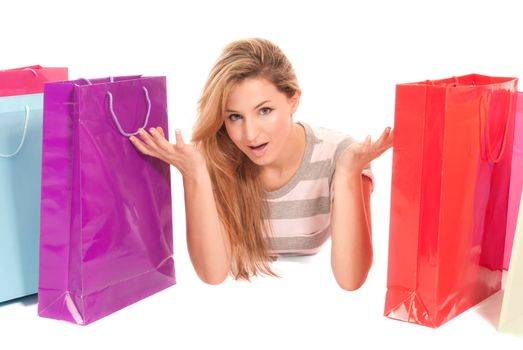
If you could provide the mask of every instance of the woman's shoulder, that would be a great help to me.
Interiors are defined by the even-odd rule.
[[[330,143],[337,144],[346,140],[349,139],[354,141],[354,138],[345,132],[335,130],[321,126],[313,125],[303,122],[299,122],[305,129],[306,131],[311,133],[317,141],[320,141]]]
[[[351,144],[356,141],[353,137],[346,133],[319,126],[313,126],[303,122],[299,122],[303,126],[308,134],[315,150],[336,159],[339,154]]]

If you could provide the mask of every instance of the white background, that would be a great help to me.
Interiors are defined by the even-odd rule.
[[[232,40],[248,37],[264,37],[278,44],[293,63],[303,91],[301,105],[294,119],[346,132],[360,139],[369,134],[377,137],[385,127],[393,125],[395,84],[471,73],[523,77],[523,12],[516,7],[517,1],[327,1],[179,1],[33,1],[7,0],[0,3],[0,70],[34,64],[69,67],[71,78],[139,74],[168,76],[170,131],[180,127],[187,141],[190,137],[198,97],[207,75],[222,47]],[[521,349],[523,339],[495,332],[502,293],[435,330],[382,317],[386,283],[391,164],[392,151],[373,163],[376,185],[372,198],[374,264],[366,284],[357,292],[345,292],[336,285],[329,266],[330,242],[315,257],[280,260],[274,266],[283,278],[260,278],[249,283],[230,280],[219,286],[209,286],[199,281],[193,270],[186,250],[183,196],[180,174],[172,167],[175,258],[178,285],[85,327],[37,317],[35,296],[0,305],[0,349],[13,349],[27,346],[60,349],[91,349],[95,346],[120,346],[124,348],[168,348],[190,349],[223,348],[231,349],[302,348],[307,349],[368,347],[440,349],[444,347],[465,346],[471,349]]]

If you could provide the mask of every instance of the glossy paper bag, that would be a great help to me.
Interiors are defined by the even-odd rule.
[[[0,302],[37,292],[38,266],[38,253],[41,159],[43,86],[45,82],[67,79],[67,68],[43,68],[39,66],[33,66],[8,70],[0,70]]]
[[[392,178],[388,271],[385,316],[431,327],[437,327],[499,290],[501,283],[512,150],[517,79],[469,75],[440,80],[398,85],[396,91],[395,126]]]
[[[43,89],[44,83],[52,81],[60,81],[68,79],[68,72],[67,68],[54,68],[42,67],[38,65],[6,70],[0,70],[0,96],[10,96],[28,94],[42,93]]]
[[[507,219],[507,228],[505,248],[504,259],[504,268],[508,269],[511,254],[518,215],[519,204],[523,186],[523,92],[518,93],[515,121],[514,141],[513,148],[512,165],[510,183],[509,201]]]
[[[27,95],[0,97],[0,302],[36,293],[38,277],[38,249],[40,206],[40,187],[43,93]]]
[[[45,86],[43,147],[39,300],[38,315],[83,324],[87,324],[172,285],[175,281],[172,245],[172,216],[169,165],[155,158],[141,155],[127,138],[140,127],[160,126],[168,132],[165,77],[125,77],[89,81],[83,80],[49,84]]]

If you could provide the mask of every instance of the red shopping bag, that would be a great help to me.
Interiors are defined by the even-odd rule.
[[[44,84],[46,82],[68,80],[68,72],[67,68],[46,68],[38,65],[6,70],[0,70],[0,96],[9,96],[42,93]]]
[[[513,149],[511,173],[509,199],[507,217],[507,224],[505,248],[504,259],[504,269],[508,270],[511,257],[513,243],[516,230],[516,225],[518,218],[519,209],[523,186],[523,92],[518,92],[517,97],[515,120],[514,140]]]
[[[437,327],[499,290],[501,282],[514,125],[517,79],[468,75],[441,80],[397,85],[396,92],[395,123],[391,199],[388,275],[386,300],[384,314],[391,318],[432,327]]]

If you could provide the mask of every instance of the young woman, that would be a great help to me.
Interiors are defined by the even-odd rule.
[[[180,131],[176,129],[176,144],[169,144],[160,128],[140,130],[139,137],[129,138],[139,151],[174,165],[182,174],[184,187],[188,249],[194,267],[199,277],[206,283],[219,284],[231,274],[238,279],[247,279],[260,273],[274,275],[270,263],[273,257],[281,254],[298,255],[314,254],[330,235],[332,239],[331,264],[336,281],[345,290],[357,290],[364,282],[372,262],[370,197],[373,178],[368,164],[392,146],[392,131],[388,127],[375,143],[368,137],[361,143],[344,134],[292,121],[299,104],[301,91],[291,64],[277,46],[265,39],[245,39],[227,45],[209,75],[198,105],[198,116],[190,145],[184,142]]]

